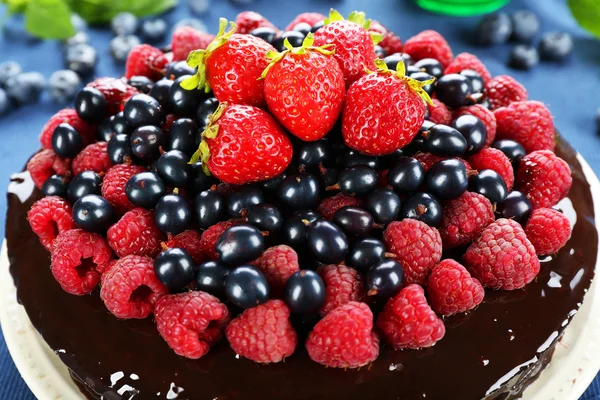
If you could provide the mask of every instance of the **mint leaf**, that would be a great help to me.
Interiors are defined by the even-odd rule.
[[[71,22],[71,12],[67,4],[61,0],[30,0],[24,11],[25,17],[25,27],[32,35],[45,39],[65,39],[75,35],[75,30]]]
[[[71,1],[73,10],[90,23],[101,23],[108,22],[117,14],[121,12],[130,12],[139,17],[158,14],[163,12],[177,5],[178,0],[83,0]]]
[[[600,38],[600,2],[597,0],[568,0],[568,5],[574,17],[581,26],[596,36]]]

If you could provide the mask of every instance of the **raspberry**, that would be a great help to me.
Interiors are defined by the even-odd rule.
[[[305,12],[296,16],[288,25],[285,29],[285,31],[291,31],[297,24],[302,23],[307,23],[311,26],[315,25],[318,22],[325,20],[327,17],[322,14],[314,12]],[[373,26],[373,20],[372,23]]]
[[[443,160],[448,158],[434,155],[430,153],[425,153],[421,152],[414,155],[413,157],[419,161],[420,161],[426,172],[433,164],[439,161]],[[461,161],[465,166],[468,170],[472,170],[471,166],[468,162],[461,158],[455,157],[457,159]]]
[[[107,104],[107,117],[118,113],[121,109],[122,104],[133,95],[139,93],[137,89],[129,85],[122,79],[110,77],[102,77],[104,78],[99,78],[88,84],[89,87],[93,87],[102,92],[105,97]]]
[[[187,230],[169,238],[165,245],[168,248],[180,248],[186,250],[190,255],[196,264],[200,264],[206,260],[206,256],[201,245],[201,234],[195,230]]]
[[[485,196],[476,193],[466,192],[457,198],[452,200],[445,204],[443,216],[441,225],[439,229],[443,242],[444,248],[451,248],[463,245],[469,243],[475,239],[485,227],[494,221],[494,210],[492,204]]]
[[[281,362],[287,357],[293,354],[297,344],[297,335],[289,320],[290,310],[282,300],[271,300],[263,304],[246,310],[228,325],[225,332],[231,347],[235,353],[253,361],[264,364]]]
[[[485,288],[512,290],[521,288],[533,280],[540,270],[540,263],[536,255],[534,247],[527,238],[525,233],[520,224],[512,220],[502,218],[494,222],[484,229],[478,237],[467,250],[463,257],[464,264],[471,274],[481,282]]]
[[[286,245],[281,245],[267,248],[259,258],[251,263],[262,271],[266,278],[273,296],[281,296],[287,281],[291,275],[299,270],[298,256],[294,249]]]
[[[516,141],[522,145],[528,153],[537,150],[554,150],[555,142],[555,131],[552,116],[550,112],[542,102],[535,101],[512,102],[509,106],[500,108],[494,111],[497,123],[497,139],[510,139]]]
[[[72,215],[72,209],[70,204],[63,199],[57,196],[49,196],[41,199],[34,203],[30,210],[28,211],[27,218],[33,232],[38,236],[41,243],[48,251],[51,251],[55,240],[58,234],[76,228]]]
[[[556,204],[567,195],[572,183],[571,171],[568,164],[549,150],[535,151],[523,157],[517,172],[515,187],[526,195],[532,203],[533,208],[550,207]]]
[[[470,273],[460,264],[454,260],[450,259],[445,259],[435,266],[428,280],[427,287],[427,293],[432,308],[437,313],[446,316],[465,312],[474,308],[482,302],[484,297],[484,289],[480,282],[471,277]]]
[[[470,53],[464,52],[459,54],[458,54],[446,68],[444,71],[444,75],[456,73],[459,73],[464,70],[472,70],[477,72],[483,79],[486,84],[492,79],[491,75],[485,66],[478,57]]]
[[[472,115],[480,119],[484,124],[486,128],[487,137],[486,140],[486,146],[490,146],[495,139],[496,135],[497,127],[496,117],[492,111],[480,104],[470,106],[462,107],[455,111],[453,117],[455,119],[462,115]]]
[[[152,80],[157,80],[161,78],[163,74],[162,72],[156,63],[160,60],[163,55],[162,51],[154,47],[146,44],[136,46],[131,49],[127,57],[125,72],[125,78],[130,79],[134,76],[144,76]]]
[[[188,26],[183,26],[176,29],[173,33],[171,43],[174,61],[179,61],[186,60],[191,51],[204,49],[215,39],[214,35],[200,31]]]
[[[366,292],[363,281],[362,275],[354,269],[343,265],[327,265],[320,267],[317,271],[324,281],[326,289],[326,295],[325,302],[319,311],[322,317],[326,315],[336,308],[352,301],[359,302],[363,302],[366,298]]]
[[[60,233],[56,239],[52,252],[51,265],[52,273],[65,292],[76,295],[83,295],[91,293],[101,280],[101,275],[107,268],[112,258],[112,251],[102,236],[79,229],[72,229]]]
[[[43,150],[34,155],[29,161],[27,165],[27,169],[36,187],[40,189],[46,180],[51,176],[55,174],[62,175],[70,175],[70,160],[65,160],[56,155],[52,150]]]
[[[207,257],[212,260],[217,260],[218,256],[216,250],[216,243],[220,236],[225,230],[234,225],[238,224],[238,222],[228,221],[222,221],[210,227],[203,232],[201,237],[201,241],[200,245]]]
[[[129,255],[119,259],[102,275],[100,296],[109,311],[119,319],[143,319],[152,314],[155,304],[160,297],[168,294],[168,289],[159,281],[154,272],[153,261],[150,257],[134,255]]]
[[[436,124],[440,124],[449,125],[452,121],[452,113],[448,109],[444,103],[437,99],[432,99],[433,105],[428,105],[429,113],[429,117],[428,119],[432,122]]]
[[[250,11],[243,11],[238,14],[235,21],[237,28],[236,33],[241,34],[248,34],[253,30],[259,27],[268,27],[278,31],[278,29],[269,21],[265,17],[258,13]]]
[[[532,212],[531,216],[525,227],[525,232],[528,238],[534,247],[538,255],[543,256],[557,253],[566,243],[570,237],[571,227],[568,218],[562,213],[556,210],[548,208],[538,208]]]
[[[83,120],[82,120],[74,109],[63,109],[54,114],[42,129],[39,139],[41,144],[44,149],[52,149],[52,135],[56,127],[62,123],[68,124],[78,131],[84,140],[84,143],[92,143],[95,139],[95,126],[89,124]]]
[[[379,356],[379,337],[373,330],[373,315],[370,309],[366,304],[352,301],[333,310],[317,323],[309,335],[305,345],[310,358],[314,361],[328,367],[339,368],[359,368],[372,362]]]
[[[155,257],[161,250],[160,242],[161,238],[161,234],[154,221],[153,216],[151,211],[140,208],[134,208],[123,215],[120,220],[109,228],[107,232],[107,239],[110,246],[119,257],[124,257],[130,255],[134,255]]]
[[[320,203],[317,208],[317,212],[323,217],[331,221],[335,212],[344,207],[351,206],[359,206],[359,200],[354,197],[341,193],[339,193],[334,196],[324,199]]]
[[[192,359],[198,359],[207,353],[212,345],[219,341],[222,336],[222,331],[229,321],[230,315],[227,307],[215,297],[204,292],[195,291],[185,293],[165,295],[158,299],[154,312],[158,330],[160,334],[167,343],[178,355]]]
[[[524,86],[523,86],[512,77],[507,75],[501,75],[495,77],[486,83],[486,95],[493,109],[507,106],[514,102],[526,101],[528,97],[528,93]]]
[[[431,347],[445,335],[445,327],[443,321],[438,317],[427,303],[423,288],[416,284],[410,284],[404,288],[394,297],[389,299],[383,310],[379,315],[377,322],[377,326],[381,331],[385,339],[396,349],[415,349]]]
[[[437,229],[431,227],[421,221],[414,219],[406,219],[404,220],[391,222],[384,231],[383,238],[388,250],[396,255],[396,260],[401,263],[405,274],[405,280],[408,284],[413,283],[423,284],[427,278],[434,265],[440,261],[442,253],[442,240],[440,234]]]
[[[369,32],[379,33],[384,35],[382,40],[377,44],[385,50],[388,55],[398,53],[403,51],[403,45],[401,39],[396,34],[389,30],[379,22],[375,20],[372,20],[369,28]]]
[[[442,35],[435,31],[431,30],[426,30],[407,40],[404,47],[404,51],[410,55],[416,61],[426,58],[433,58],[439,61],[444,68],[448,67],[452,61],[453,57],[453,52],[449,45]]]
[[[480,171],[486,169],[491,169],[498,173],[503,179],[509,191],[512,190],[514,183],[514,173],[512,164],[509,158],[500,150],[493,148],[485,148],[468,159],[473,169]]]
[[[146,170],[147,169],[141,166],[125,164],[119,164],[110,168],[106,173],[104,177],[101,190],[102,196],[112,204],[119,213],[123,213],[136,207],[128,200],[125,190],[125,186],[131,177]]]
[[[97,173],[102,173],[111,168],[112,164],[109,159],[107,151],[108,142],[98,142],[89,145],[82,150],[72,161],[71,169],[74,175],[76,175],[84,171],[93,171]]]

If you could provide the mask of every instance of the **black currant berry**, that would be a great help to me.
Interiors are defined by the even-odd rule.
[[[322,307],[325,302],[325,285],[322,279],[316,272],[309,270],[302,270],[296,272],[290,276],[286,283],[284,293],[284,301],[293,313],[305,315],[315,313]]]
[[[292,27],[293,32],[294,31],[297,31],[301,33],[305,36],[312,31],[311,30],[312,26],[309,24],[305,22],[300,22]]]
[[[394,53],[384,58],[384,61],[389,70],[396,71],[397,65],[400,61],[403,61],[406,67],[414,65],[414,61],[411,56],[406,53]]]
[[[457,74],[449,74],[441,77],[438,81],[436,87],[436,95],[439,100],[452,109],[456,109],[467,104],[468,97],[471,95],[472,91],[470,80],[465,76]]]
[[[107,104],[105,97],[99,90],[91,87],[85,87],[79,91],[75,99],[75,109],[80,117],[85,121],[94,124],[101,122],[104,118]]]
[[[106,118],[97,125],[96,130],[96,141],[101,142],[108,142],[115,133],[112,129],[111,122],[111,118]]]
[[[192,218],[192,212],[187,199],[181,195],[173,193],[163,196],[157,203],[154,212],[154,219],[157,226],[161,232],[174,235],[183,232],[188,226]]]
[[[264,203],[265,199],[262,191],[259,187],[251,186],[242,186],[229,193],[227,200],[227,210],[230,216],[236,218],[242,217],[248,210],[251,206]]]
[[[427,151],[435,155],[443,157],[454,157],[463,155],[467,149],[467,141],[463,135],[456,129],[446,125],[436,124],[427,131],[423,132],[424,142]]]
[[[346,232],[349,234],[362,235],[368,234],[375,226],[373,217],[369,212],[357,207],[344,207],[335,212],[333,217],[333,221]]]
[[[299,47],[302,45],[305,35],[300,32],[296,31],[288,31],[283,33],[273,41],[273,45],[278,51],[282,51],[286,50],[284,44],[285,39],[288,39],[289,43],[294,47]]]
[[[151,97],[155,98],[164,109],[170,111],[169,107],[170,105],[170,96],[169,96],[171,88],[173,85],[174,81],[167,79],[163,79],[156,82],[152,88],[149,94]]]
[[[182,76],[187,75],[193,75],[197,72],[196,69],[189,66],[186,61],[178,61],[176,62],[172,62],[167,64],[165,76],[170,79],[174,80]]]
[[[493,203],[501,203],[505,201],[508,194],[508,190],[506,184],[501,176],[497,172],[490,169],[479,170],[478,173],[470,177],[469,182],[469,191],[481,194],[487,198]]]
[[[376,189],[367,196],[365,202],[365,207],[373,216],[376,223],[385,225],[397,219],[401,209],[401,199],[395,192],[389,189]]]
[[[206,190],[201,192],[196,196],[195,203],[195,212],[198,225],[201,229],[206,229],[215,224],[223,220],[225,214],[226,202],[222,195],[213,190]]]
[[[133,154],[132,153],[131,145],[129,136],[124,134],[119,134],[111,137],[108,143],[107,149],[108,157],[112,164],[120,164],[130,160]]]
[[[369,295],[375,295],[387,298],[395,296],[400,290],[404,282],[404,272],[400,263],[392,259],[386,259],[372,266],[368,271],[366,277],[366,288]]]
[[[310,210],[302,210],[293,214],[285,221],[283,231],[283,239],[286,244],[296,249],[303,249],[306,244],[306,239],[308,228],[311,224],[320,219],[320,216],[316,213]]]
[[[524,194],[518,191],[513,191],[506,197],[505,201],[497,206],[496,212],[500,218],[514,219],[517,222],[524,226],[529,218],[533,209],[531,202]]]
[[[250,34],[257,37],[262,39],[268,43],[272,44],[274,41],[277,35],[277,30],[276,32],[273,28],[267,27],[258,27],[251,31]]]
[[[188,163],[188,158],[182,151],[176,150],[171,150],[163,154],[162,154],[155,164],[156,171],[166,184],[175,187],[185,187],[188,183],[191,177],[192,173],[191,167]]]
[[[467,146],[465,153],[467,155],[471,155],[480,151],[485,145],[487,137],[487,130],[484,123],[478,118],[472,115],[461,115],[452,123],[452,127],[462,134],[466,141]]]
[[[236,268],[229,273],[225,280],[225,293],[228,300],[235,305],[243,309],[250,308],[266,302],[269,298],[269,287],[266,279],[262,272],[255,267],[247,265],[243,265]]]
[[[196,119],[198,123],[199,128],[202,132],[208,126],[210,117],[216,110],[218,108],[219,104],[218,100],[214,97],[210,97],[202,102],[197,109],[196,114]]]
[[[466,166],[460,160],[454,159],[448,159],[439,161],[432,165],[426,173],[425,184],[426,191],[435,197],[440,199],[447,200],[455,198],[459,196],[466,191],[469,183]]]
[[[279,187],[281,183],[286,177],[287,176],[285,172],[269,180],[261,182],[260,184],[263,189],[269,192],[273,192],[277,190]]]
[[[472,92],[474,94],[479,93],[483,93],[485,87],[485,83],[481,75],[477,72],[473,70],[468,69],[462,70],[459,74],[465,77],[470,80]]]
[[[92,194],[100,195],[101,193],[102,179],[99,174],[93,171],[83,171],[74,177],[68,187],[67,196],[70,202],[73,203],[79,199],[87,195]]]
[[[243,264],[255,260],[264,250],[264,241],[262,233],[254,226],[248,224],[234,225],[223,232],[217,241],[216,246],[216,250],[219,260],[225,264],[234,266]]]
[[[190,117],[194,116],[204,97],[203,93],[199,89],[187,90],[181,87],[181,82],[191,77],[191,75],[185,75],[176,79],[169,90],[169,109],[175,114],[181,116]]]
[[[132,134],[130,138],[131,149],[132,153],[136,158],[145,163],[151,163],[158,159],[160,155],[160,147],[165,145],[165,133],[157,126],[148,125],[146,126],[142,126],[136,129]]]
[[[365,272],[372,266],[382,261],[386,256],[386,249],[384,243],[374,238],[363,238],[354,243],[346,259],[347,265],[361,272]]]
[[[306,142],[302,142],[294,147],[294,154],[297,159],[296,161],[299,166],[304,167],[307,171],[312,172],[319,171],[319,166],[330,166],[333,160],[332,149],[326,140],[317,140],[319,141]]]
[[[375,169],[365,165],[358,165],[344,169],[340,172],[338,178],[338,183],[330,188],[333,189],[339,189],[346,194],[353,195],[362,196],[367,194],[376,188],[378,180],[378,175]]]
[[[67,197],[68,188],[70,187],[69,183],[68,178],[62,175],[56,175],[56,174],[49,177],[43,184],[41,191],[44,196],[58,196],[63,198]]]
[[[105,233],[108,228],[113,224],[115,217],[115,213],[111,204],[104,198],[95,194],[91,194],[83,197],[76,201],[73,207],[73,218],[77,226],[85,231],[99,233]]]
[[[167,188],[162,179],[154,172],[141,172],[131,177],[125,187],[126,195],[130,202],[136,206],[148,209],[153,209],[160,199],[166,194]]]
[[[432,58],[425,58],[415,62],[414,66],[423,72],[428,74],[437,79],[439,79],[443,76],[444,72],[444,68],[441,63],[437,60]]]
[[[404,157],[399,159],[389,171],[388,176],[388,183],[398,194],[407,194],[418,190],[421,186],[425,177],[425,171],[420,161],[411,157]]]
[[[328,264],[337,264],[342,262],[348,253],[349,249],[348,239],[340,227],[330,221],[324,220],[317,220],[308,227],[306,235],[308,248],[311,253],[317,261]]]
[[[52,135],[52,147],[55,153],[61,157],[66,158],[74,158],[83,148],[83,139],[77,130],[70,125],[65,123],[62,123],[56,127]]]
[[[224,264],[214,261],[208,261],[198,265],[195,276],[196,290],[203,291],[223,299],[225,288],[225,282],[230,270],[230,268]]]
[[[492,143],[491,147],[499,150],[503,152],[511,161],[513,168],[517,169],[519,165],[521,160],[526,154],[526,152],[523,146],[517,142],[512,140],[499,140]]]
[[[146,94],[148,94],[152,88],[153,84],[154,84],[152,80],[145,76],[133,76],[129,79],[128,84],[131,86],[135,87],[140,92]]]
[[[129,99],[125,104],[123,111],[124,118],[128,125],[134,128],[146,125],[161,126],[165,121],[165,115],[162,107],[158,101],[149,95],[141,94],[136,94]]]
[[[419,72],[414,72],[409,75],[409,77],[416,80],[420,82],[423,82],[428,81],[434,78],[433,76],[425,72],[417,71]],[[433,93],[435,88],[434,83],[431,83],[424,86],[423,85],[423,90],[428,94],[431,96]],[[426,113],[429,112],[429,108],[426,108]]]
[[[206,175],[202,167],[202,162],[198,162],[190,165],[191,173],[191,177],[188,186],[188,188],[192,194],[196,194],[209,189],[216,183],[216,179],[211,175]]]
[[[167,143],[167,148],[170,150],[177,150],[182,152],[187,155],[188,159],[197,149],[200,143],[200,134],[198,126],[195,121],[189,118],[181,118],[175,121],[174,121],[170,128]]]
[[[316,176],[308,173],[302,173],[287,176],[281,183],[277,191],[277,195],[280,202],[287,208],[291,210],[305,209],[314,207],[319,203],[321,195],[321,184]]]
[[[349,149],[347,147],[343,149],[342,154],[338,163],[338,168],[347,168],[360,165],[365,165],[375,169],[379,168],[379,159],[376,157],[362,154],[355,150]]]
[[[406,200],[404,202],[400,216],[402,219],[407,218],[417,219],[433,227],[438,227],[441,223],[443,215],[443,207],[433,196],[427,193],[415,193]]]
[[[112,116],[110,120],[111,122],[111,128],[114,134],[125,134],[129,135],[134,129],[126,122],[124,115],[122,111]]]
[[[268,204],[260,204],[256,205],[253,205],[248,208],[246,215],[247,222],[257,227],[260,231],[273,232],[279,231],[283,225],[283,219],[281,213],[275,206]]]
[[[154,268],[155,274],[160,281],[170,289],[182,289],[190,283],[194,277],[194,271],[195,267],[193,259],[186,250],[179,248],[170,248],[160,253],[156,258],[154,262]]]

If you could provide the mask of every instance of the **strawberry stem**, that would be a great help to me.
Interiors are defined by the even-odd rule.
[[[211,114],[206,128],[201,135],[202,140],[198,148],[191,158],[188,164],[194,164],[201,160],[203,172],[208,176],[211,175],[207,165],[207,163],[210,158],[210,149],[206,140],[207,139],[213,139],[217,137],[219,129],[217,122],[224,113],[229,103],[224,102],[219,104],[215,112]]]
[[[435,78],[430,79],[422,82],[405,75],[406,71],[404,61],[402,60],[397,64],[396,71],[393,71],[388,68],[384,60],[378,59],[374,61],[378,71],[373,71],[367,70],[367,73],[372,74],[376,73],[383,74],[390,74],[406,82],[410,88],[415,92],[428,104],[435,107],[428,93],[422,88],[435,82]]]

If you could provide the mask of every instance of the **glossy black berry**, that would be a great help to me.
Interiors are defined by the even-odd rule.
[[[225,285],[226,279],[230,271],[230,268],[224,264],[214,261],[207,261],[197,266],[195,277],[196,289],[211,294],[220,298],[224,297]]]
[[[469,191],[481,194],[487,198],[493,203],[501,203],[505,201],[508,194],[508,190],[506,184],[501,176],[497,172],[490,169],[479,170],[478,173],[470,177],[469,182]]]
[[[427,193],[415,193],[407,199],[404,202],[400,216],[403,219],[408,218],[420,220],[430,226],[434,227],[438,227],[441,223],[443,215],[443,208],[439,201],[437,200],[431,195]]]
[[[269,192],[273,192],[277,190],[279,187],[282,181],[286,178],[287,174],[285,172],[269,180],[261,182],[260,184],[262,188]]]
[[[150,164],[159,158],[160,154],[159,148],[165,144],[165,133],[157,126],[148,125],[146,126],[142,126],[136,129],[131,135],[130,140],[132,154],[141,161]]]
[[[398,261],[391,259],[385,259],[374,265],[369,269],[366,275],[366,288],[369,295],[375,295],[387,298],[395,296],[400,290],[404,282],[404,272],[402,266]]]
[[[319,171],[319,166],[330,166],[334,160],[332,149],[326,140],[317,140],[319,141],[306,142],[302,142],[294,147],[294,155],[296,158],[296,163],[310,172],[314,172]]]
[[[277,195],[280,202],[288,209],[293,210],[305,209],[314,207],[319,203],[322,191],[321,185],[318,178],[314,175],[306,173],[301,173],[287,176],[281,183],[277,191]]]
[[[311,270],[300,270],[291,275],[286,283],[284,291],[284,301],[293,313],[305,315],[315,313],[322,307],[325,302],[326,292],[325,285],[321,277],[315,272]]]
[[[413,155],[412,149],[409,144],[389,154],[384,156],[380,158],[381,169],[389,169],[393,167],[396,163],[396,162],[405,157],[409,157]]]
[[[305,22],[300,22],[292,27],[291,31],[297,31],[301,33],[305,36],[309,33],[310,33],[312,26],[309,24]]]
[[[479,43],[485,45],[493,45],[505,43],[509,38],[512,32],[512,23],[508,15],[502,11],[498,13],[485,15],[480,22],[478,29],[475,36]]]
[[[350,195],[364,196],[376,188],[378,180],[378,175],[375,169],[365,165],[355,165],[357,166],[350,167],[343,170],[339,173],[337,186],[343,192]]]
[[[364,205],[366,209],[371,213],[376,223],[385,225],[397,219],[401,209],[401,198],[393,190],[381,188],[383,189],[377,189],[372,192],[366,197]]]
[[[275,206],[268,204],[259,204],[250,206],[247,211],[246,218],[247,222],[257,227],[260,231],[273,232],[279,231],[283,225],[283,218],[279,210]]]
[[[331,168],[321,167],[319,172],[319,176],[325,187],[332,186],[336,184],[338,179],[338,172],[335,168]]]
[[[426,173],[425,184],[426,191],[435,197],[444,200],[456,198],[466,191],[469,183],[468,179],[467,170],[464,164],[460,160],[454,159],[448,159],[439,161],[432,165]]]
[[[95,194],[91,194],[83,197],[76,201],[73,207],[73,218],[77,226],[85,231],[99,233],[105,233],[108,228],[115,222],[115,213],[111,204],[104,198]]]
[[[485,88],[485,83],[481,75],[477,71],[466,69],[459,72],[459,74],[469,79],[471,86],[472,92],[473,94],[478,93],[482,93]]]
[[[67,196],[70,202],[73,203],[79,199],[89,194],[93,194],[100,195],[101,193],[102,179],[99,174],[93,171],[83,171],[74,177],[68,187]]]
[[[169,108],[170,97],[169,96],[170,90],[173,85],[174,81],[167,79],[163,79],[156,82],[150,91],[149,95],[157,100],[164,108],[168,110]]]
[[[195,199],[195,210],[196,218],[199,228],[206,229],[222,220],[225,215],[226,202],[222,195],[213,190],[205,190],[198,194]]]
[[[196,114],[196,118],[200,131],[203,131],[208,126],[210,117],[216,110],[219,105],[218,99],[211,97],[201,102],[201,103],[197,109]]]
[[[285,221],[282,233],[284,243],[296,249],[303,249],[306,244],[306,239],[308,228],[311,224],[320,219],[320,216],[316,213],[310,210],[303,210],[293,214]]]
[[[190,75],[185,75],[176,79],[172,85],[169,92],[169,109],[175,114],[181,116],[194,116],[199,106],[204,99],[204,95],[203,92],[197,89],[191,90],[187,90],[181,87],[181,82],[192,76]]]
[[[277,35],[277,33],[273,28],[267,27],[258,27],[250,32],[250,34],[257,37],[262,39],[268,43],[273,43]]]
[[[465,76],[458,74],[450,74],[442,76],[437,82],[436,89],[437,98],[453,110],[467,104],[468,98],[472,91],[470,80]]]
[[[193,75],[197,72],[196,69],[189,66],[186,61],[178,61],[176,62],[172,62],[167,64],[165,76],[169,79],[174,80],[182,76],[189,75]]]
[[[154,172],[141,172],[131,177],[125,187],[125,192],[130,202],[136,206],[148,209],[153,209],[160,199],[166,194],[167,188],[163,180]]]
[[[186,198],[178,194],[173,193],[163,196],[157,203],[154,212],[154,219],[157,226],[161,232],[174,235],[183,232],[188,226],[192,218],[192,211]]]
[[[310,252],[317,261],[327,264],[338,264],[344,260],[349,251],[349,245],[347,237],[339,226],[327,220],[317,220],[308,227],[306,236],[307,240],[307,245]]]
[[[529,218],[533,209],[531,202],[522,192],[517,191],[513,191],[508,194],[504,202],[497,205],[496,212],[499,218],[513,219],[517,222],[524,226]]]
[[[107,149],[108,157],[112,164],[119,164],[123,163],[132,157],[132,152],[130,140],[130,136],[123,134],[119,134],[111,137],[108,143]]]
[[[145,76],[134,76],[129,79],[128,84],[131,86],[135,87],[140,92],[145,94],[149,94],[154,84],[154,82],[147,77]]]
[[[366,235],[376,226],[372,215],[367,211],[357,207],[344,207],[335,212],[332,220],[347,233],[357,235]]]
[[[264,203],[265,199],[263,192],[259,187],[251,186],[242,186],[229,193],[227,200],[227,210],[230,216],[236,218],[242,217],[248,210],[251,206]]]
[[[262,272],[255,267],[247,265],[243,265],[236,268],[229,273],[225,280],[225,293],[228,300],[235,305],[243,309],[250,308],[266,302],[269,298],[269,287],[266,279]]]
[[[503,152],[511,162],[514,169],[518,168],[521,160],[526,154],[524,147],[516,141],[504,139],[493,142],[491,145],[492,148],[495,148]]]
[[[444,73],[444,68],[441,63],[437,60],[432,58],[425,58],[418,61],[414,64],[418,69],[437,79],[441,78]]]
[[[62,123],[56,127],[52,135],[52,146],[55,153],[61,157],[66,158],[74,158],[83,148],[83,139],[77,130],[70,125],[65,123]]]
[[[155,98],[149,95],[141,94],[136,94],[129,99],[125,104],[123,111],[124,117],[127,124],[134,128],[146,125],[162,126],[165,120],[165,114],[161,105]]]
[[[414,72],[409,75],[409,77],[416,80],[420,82],[430,81],[433,77],[433,76],[425,72],[419,71],[418,72]],[[423,85],[423,90],[425,90],[425,92],[431,96],[433,94],[434,90],[434,83],[431,83],[424,86]],[[429,109],[427,107],[426,112],[429,112]]]
[[[154,262],[154,270],[157,278],[170,289],[182,289],[188,285],[193,280],[195,267],[193,259],[186,250],[179,248],[170,248],[160,253],[156,258]]]
[[[346,258],[346,264],[351,267],[361,272],[366,272],[369,268],[385,259],[386,253],[386,249],[384,243],[377,239],[373,238],[361,238],[353,244],[347,257]]]
[[[111,124],[111,119],[109,118],[105,118],[101,123],[97,125],[96,130],[96,140],[99,142],[108,142],[113,135],[115,134],[112,129]]]
[[[377,44],[374,48],[376,56],[376,58],[380,59],[384,59],[387,55],[387,53],[385,50],[385,49],[378,45]]]
[[[195,121],[189,118],[181,118],[175,121],[174,121],[169,130],[167,142],[167,148],[170,150],[177,150],[182,152],[187,155],[188,160],[194,152],[198,149],[201,137],[198,126]]]
[[[156,170],[161,178],[165,181],[166,184],[175,187],[185,187],[188,183],[191,177],[192,173],[191,167],[188,163],[189,157],[181,151],[177,150],[171,150],[161,155],[155,165]]]
[[[324,20],[322,21],[316,22],[311,28],[311,32],[313,33],[315,32],[324,26]]]
[[[188,186],[188,188],[192,194],[196,194],[209,189],[216,183],[216,179],[211,175],[206,175],[202,167],[202,162],[198,162],[190,165],[191,173],[191,177]]]
[[[395,191],[400,194],[406,194],[418,190],[421,186],[424,180],[425,175],[425,171],[420,161],[411,157],[404,157],[399,159],[389,171],[388,176],[388,184],[392,186]]]
[[[480,151],[485,145],[487,138],[487,130],[485,124],[478,118],[472,115],[461,115],[452,123],[452,127],[462,134],[466,141],[467,146],[465,153],[467,155],[471,155]]]
[[[85,87],[79,91],[75,99],[74,105],[78,115],[87,122],[95,124],[101,122],[105,115],[106,105],[105,96],[97,89],[90,87]]]
[[[510,54],[509,61],[509,65],[514,68],[524,70],[528,70],[536,66],[539,62],[539,56],[538,52],[536,48],[530,45],[524,44],[520,44],[513,47]]]
[[[234,225],[223,232],[217,241],[216,246],[216,250],[219,260],[225,264],[234,266],[243,264],[254,260],[260,256],[264,250],[264,241],[262,233],[255,227],[249,224]]]
[[[456,129],[446,125],[436,124],[427,131],[421,134],[424,136],[424,144],[427,151],[437,156],[446,157],[454,157],[463,155],[467,149],[467,139]]]
[[[134,130],[127,122],[124,116],[123,110],[113,116],[110,118],[111,124],[111,128],[114,134],[129,134]]]
[[[563,32],[548,32],[543,35],[538,45],[538,49],[540,57],[545,60],[557,61],[561,61],[568,57],[572,52],[574,45],[572,37],[569,33]]]
[[[414,64],[414,61],[411,56],[406,53],[394,53],[384,58],[384,61],[389,70],[396,71],[398,63],[401,61],[403,61],[406,67]]]
[[[536,14],[531,11],[522,9],[516,11],[511,15],[512,27],[512,32],[511,39],[523,43],[531,43],[540,29],[540,21]]]
[[[378,158],[376,157],[362,154],[357,151],[345,147],[338,163],[340,168],[348,168],[354,166],[361,165],[365,165],[377,169],[380,163]]]
[[[283,33],[273,41],[273,45],[278,51],[282,51],[286,50],[284,44],[285,39],[289,39],[288,40],[292,47],[300,47],[302,44],[305,37],[303,33],[296,31],[288,31]]]
[[[68,189],[70,185],[67,177],[60,175],[55,174],[49,177],[43,184],[41,191],[44,196],[57,196],[65,198],[67,195]]]

